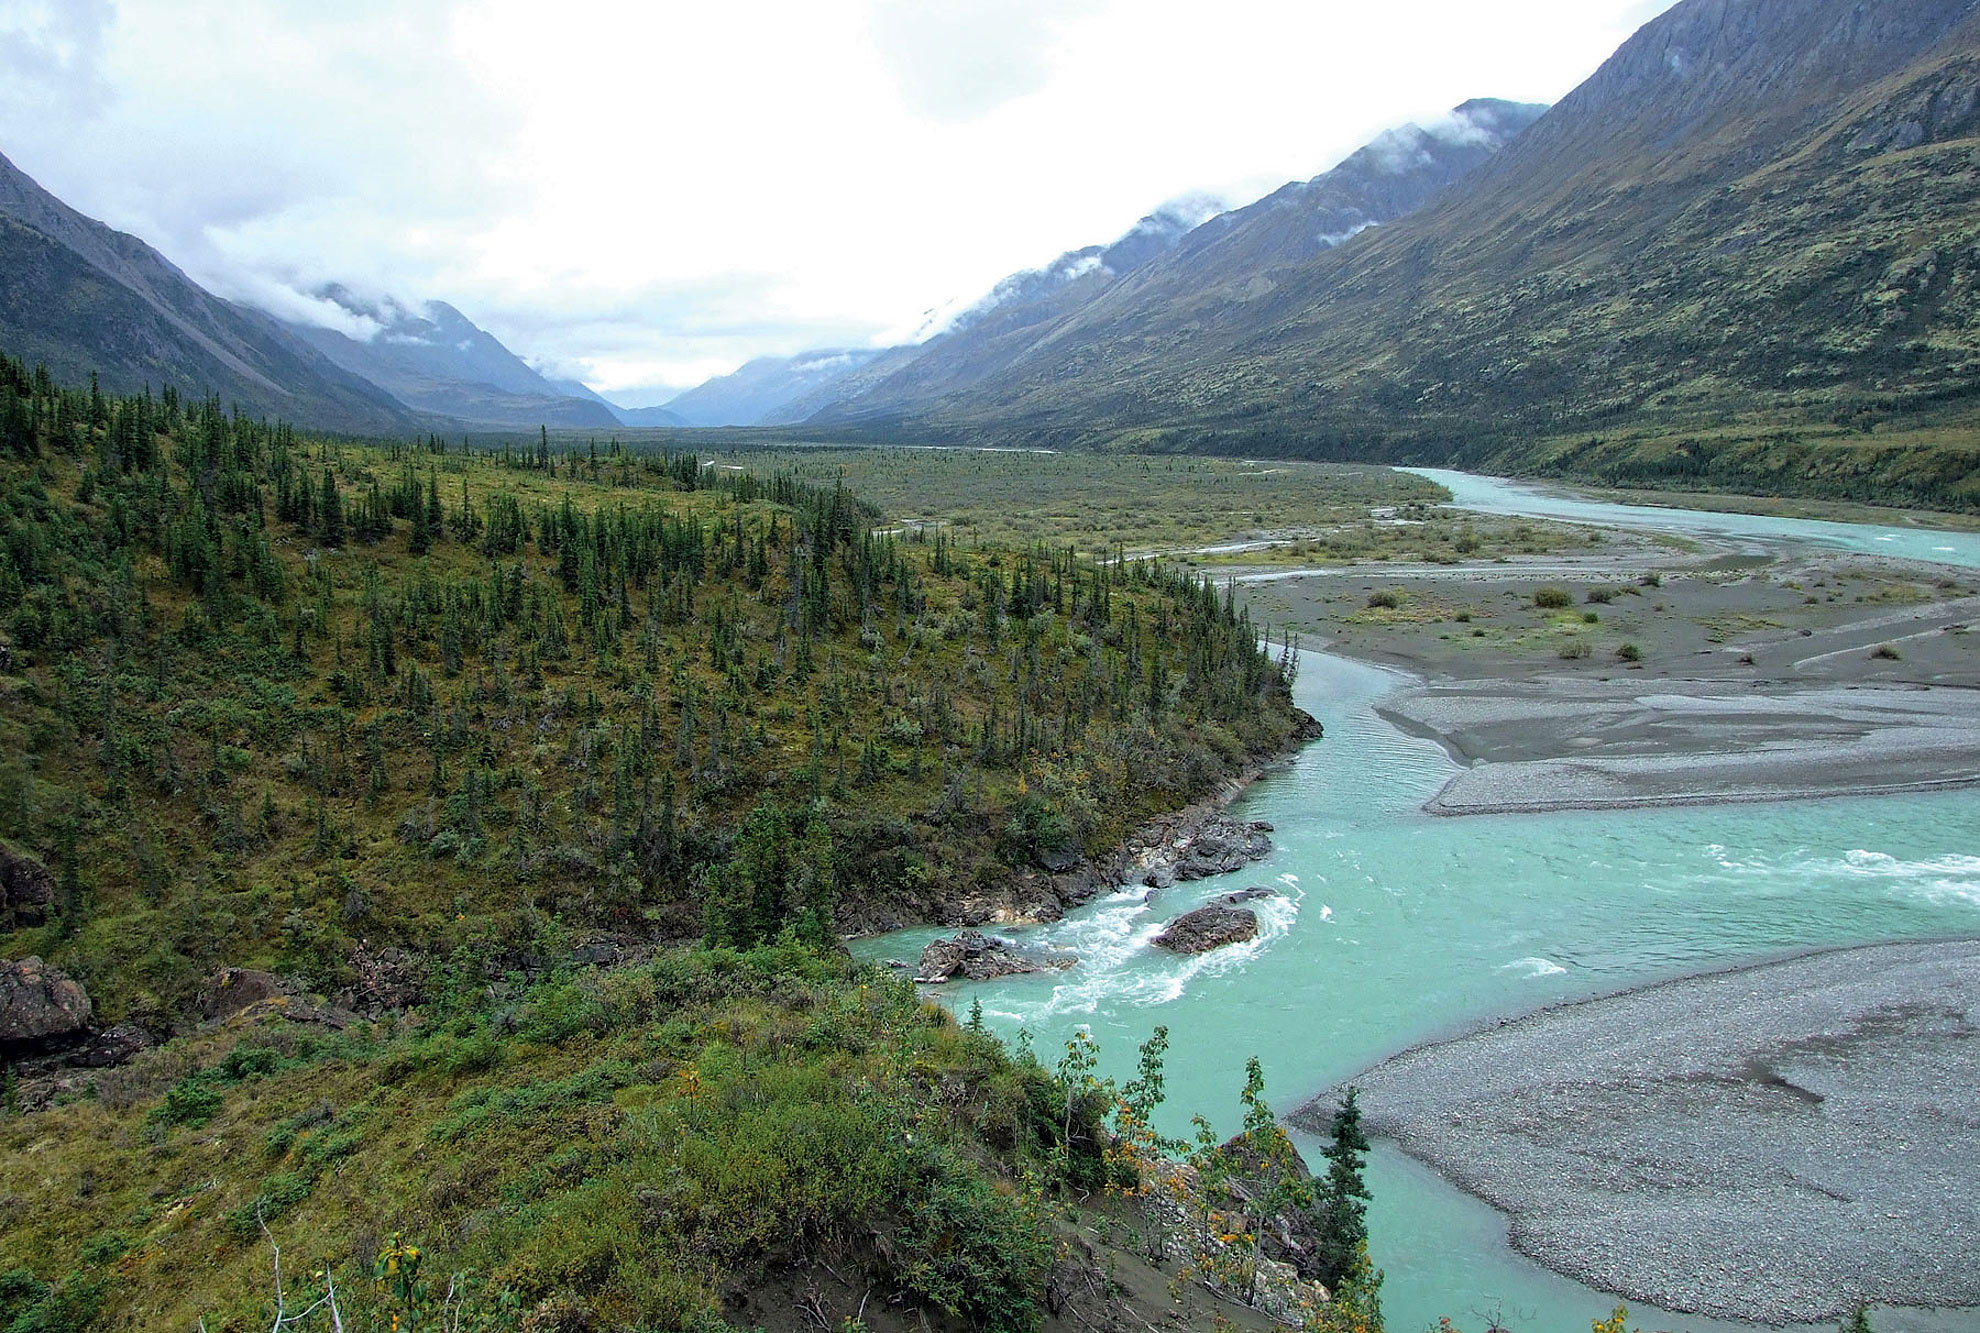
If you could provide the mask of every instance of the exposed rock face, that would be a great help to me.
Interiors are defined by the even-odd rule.
[[[972,931],[964,931],[951,938],[933,941],[924,948],[916,974],[915,981],[931,984],[945,982],[959,976],[966,980],[987,980],[1003,976],[1059,970],[1073,966],[1077,961],[1076,955],[1061,953],[1040,960],[1020,954],[1003,941]]]
[[[359,984],[335,998],[335,1007],[371,1017],[388,1012],[399,1012],[419,1003],[424,995],[424,969],[418,957],[395,947],[386,947],[373,953],[365,941],[353,949],[351,960]]]
[[[226,967],[209,980],[201,1001],[202,1016],[208,1021],[232,1016],[258,1002],[290,994],[289,988],[282,978],[267,972]]]
[[[1257,915],[1250,910],[1213,903],[1197,909],[1173,920],[1153,942],[1157,946],[1182,954],[1197,954],[1249,940],[1257,936]]]
[[[1262,822],[1242,822],[1219,816],[1205,822],[1182,850],[1175,864],[1177,878],[1187,881],[1238,871],[1268,855],[1272,849],[1269,824]]]
[[[39,958],[32,956],[0,966],[0,1050],[15,1054],[32,1053],[76,1044],[87,1036],[92,1007],[84,988],[59,969],[49,966]]]
[[[0,927],[20,928],[40,925],[45,922],[55,888],[54,876],[39,860],[5,843],[0,841]]]
[[[1331,1297],[1318,1279],[1315,1217],[1292,1206],[1268,1213],[1264,1206],[1283,1169],[1307,1178],[1306,1164],[1288,1142],[1280,1165],[1269,1162],[1240,1136],[1221,1147],[1214,1171],[1204,1172],[1193,1166],[1167,1165],[1157,1177],[1144,1179],[1149,1211],[1162,1225],[1164,1251],[1212,1288],[1287,1325],[1302,1327]],[[1228,1241],[1226,1227],[1256,1235],[1255,1249]],[[1204,1218],[1220,1214],[1227,1220],[1218,1227],[1207,1226]]]

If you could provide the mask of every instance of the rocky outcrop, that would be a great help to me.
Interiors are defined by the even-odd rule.
[[[54,876],[39,860],[4,842],[0,842],[0,928],[17,928],[37,926],[45,922],[53,899],[55,884]]]
[[[267,972],[230,967],[224,968],[211,979],[201,997],[201,1016],[209,1021],[229,1017],[257,1003],[291,994],[291,988],[282,978]]]
[[[1019,953],[1004,941],[974,931],[964,931],[953,937],[934,941],[924,947],[915,978],[919,983],[937,984],[957,978],[979,982],[1003,976],[1061,970],[1077,963],[1077,955],[1061,952],[1038,958]]]
[[[1157,946],[1180,954],[1198,954],[1250,940],[1258,934],[1257,914],[1247,909],[1212,903],[1175,918],[1152,942]]]
[[[1272,1212],[1261,1207],[1271,1190],[1270,1170],[1250,1172],[1221,1156],[1211,1161],[1207,1172],[1190,1165],[1168,1163],[1143,1183],[1148,1212],[1161,1228],[1163,1253],[1188,1277],[1289,1327],[1306,1327],[1331,1297],[1309,1261],[1313,1240],[1311,1215],[1291,1206]],[[1292,1169],[1305,1175],[1305,1165],[1289,1144],[1284,1146]]]
[[[386,947],[373,952],[366,941],[361,941],[351,953],[351,964],[357,984],[334,998],[334,1007],[374,1018],[389,1012],[401,1012],[420,1003],[424,996],[425,968],[420,957],[396,947]]]
[[[0,1051],[14,1057],[75,1046],[87,1038],[93,1007],[82,985],[37,957],[32,956],[0,966]]]
[[[1182,848],[1175,864],[1175,873],[1180,880],[1189,881],[1237,871],[1269,854],[1273,845],[1269,835],[1273,826],[1263,821],[1242,822],[1219,816],[1206,822]]]

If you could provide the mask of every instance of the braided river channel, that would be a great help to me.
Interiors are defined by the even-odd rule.
[[[1150,904],[1139,886],[1100,898],[1048,925],[1006,932],[1029,947],[1062,946],[1080,954],[1073,970],[940,987],[941,1001],[961,1010],[980,1000],[987,1022],[1008,1039],[1025,1033],[1048,1064],[1080,1027],[1099,1041],[1102,1074],[1131,1078],[1138,1046],[1158,1023],[1170,1029],[1164,1131],[1185,1134],[1189,1115],[1202,1112],[1223,1135],[1237,1131],[1246,1058],[1262,1059],[1269,1099],[1283,1115],[1395,1052],[1549,1005],[1813,949],[1888,941],[1980,936],[1980,795],[1970,790],[1770,803],[1440,818],[1420,808],[1458,769],[1439,745],[1392,728],[1374,707],[1411,677],[1323,653],[1304,653],[1294,692],[1299,703],[1323,722],[1326,736],[1252,786],[1232,813],[1275,825],[1273,854],[1241,873],[1167,888]],[[1549,1272],[1509,1248],[1505,1217],[1380,1141],[1369,1164],[1371,1242],[1389,1328],[1418,1333],[1444,1315],[1475,1331],[1496,1311],[1518,1333],[1587,1329],[1616,1299]],[[1542,494],[1510,483],[1434,471],[1464,508],[1712,536],[1768,550],[1808,544],[1980,568],[1980,536],[1625,506]],[[1150,946],[1165,921],[1219,894],[1252,884],[1273,885],[1281,896],[1258,902],[1261,932],[1253,942],[1187,959]],[[1880,1331],[1970,1328],[1974,1312],[1874,1312]],[[1630,1326],[1712,1333],[1755,1327],[1632,1306]],[[911,959],[941,931],[922,928],[856,943],[861,957]],[[1300,1147],[1316,1162],[1320,1143],[1301,1137]]]

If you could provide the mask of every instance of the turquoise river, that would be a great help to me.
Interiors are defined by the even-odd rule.
[[[1011,933],[1029,945],[1071,947],[1082,959],[1071,972],[944,988],[943,1002],[964,1009],[976,1000],[1007,1038],[1025,1032],[1048,1063],[1082,1026],[1100,1042],[1103,1073],[1130,1075],[1137,1046],[1158,1023],[1170,1029],[1168,1131],[1200,1110],[1223,1132],[1235,1132],[1246,1058],[1263,1060],[1269,1098],[1283,1114],[1398,1050],[1550,1004],[1808,949],[1903,939],[1980,936],[1980,798],[1969,792],[1629,811],[1437,818],[1419,808],[1456,770],[1439,745],[1398,733],[1373,708],[1409,677],[1326,654],[1306,653],[1295,688],[1299,703],[1324,722],[1326,736],[1251,788],[1234,813],[1275,824],[1272,857],[1239,875],[1172,887],[1147,904],[1139,887],[1098,900],[1051,925]],[[1372,1244],[1391,1330],[1419,1333],[1444,1315],[1475,1331],[1497,1310],[1518,1333],[1583,1330],[1615,1300],[1529,1263],[1508,1246],[1503,1216],[1381,1143],[1370,1164]],[[1726,537],[1769,548],[1798,542],[1980,567],[1980,536],[1612,505],[1459,474],[1432,472],[1466,508]],[[1164,921],[1216,894],[1251,883],[1275,885],[1283,896],[1261,903],[1261,937],[1243,946],[1184,960],[1149,946]],[[1948,1330],[1972,1325],[1968,1313],[1877,1312],[1880,1331]],[[1631,1327],[1717,1333],[1748,1327],[1635,1307]],[[861,956],[911,959],[939,931],[918,929],[860,943]]]

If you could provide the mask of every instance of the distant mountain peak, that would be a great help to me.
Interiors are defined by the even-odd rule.
[[[379,385],[414,407],[473,423],[521,429],[545,425],[608,427],[619,423],[618,413],[592,395],[575,396],[548,380],[449,303],[439,300],[412,301],[390,294],[364,295],[341,283],[327,283],[312,294],[351,318],[336,325],[292,323],[291,328],[335,363]]]

